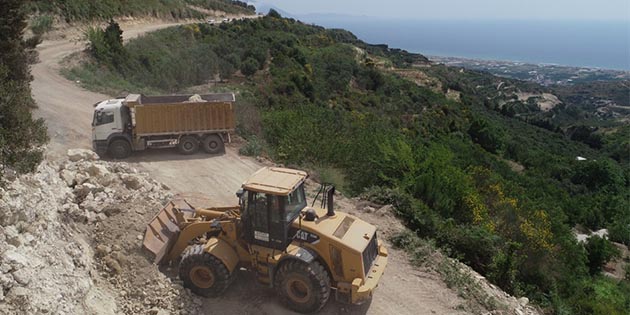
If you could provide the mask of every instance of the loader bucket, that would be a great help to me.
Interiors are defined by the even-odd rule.
[[[188,204],[184,199],[170,201],[150,222],[147,226],[142,246],[155,255],[154,263],[158,264],[162,263],[163,258],[168,254],[173,245],[178,239],[180,231],[180,224],[184,222],[184,218],[190,216],[194,216],[194,208]]]

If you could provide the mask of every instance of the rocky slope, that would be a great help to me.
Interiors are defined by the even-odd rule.
[[[102,161],[90,150],[70,149],[66,159],[59,162],[44,161],[34,173],[17,178],[0,191],[0,314],[7,314],[205,314],[222,304],[221,310],[232,310],[236,313],[248,313],[256,308],[258,297],[274,300],[273,290],[251,284],[252,279],[239,280],[221,301],[199,298],[183,288],[172,267],[159,268],[152,264],[151,258],[141,247],[145,225],[167,200],[173,197],[168,187],[155,181],[127,164]],[[408,264],[405,252],[394,248],[389,244],[393,277],[386,277],[379,289],[379,298],[403,293],[420,308],[443,313],[450,309],[452,314],[478,313],[499,314],[537,314],[536,310],[526,305],[527,301],[517,300],[494,287],[463,265],[452,263],[485,290],[484,296],[497,300],[497,308],[489,310],[457,296],[436,278],[436,273],[429,268],[415,269]],[[391,206],[379,207],[364,201],[338,196],[336,203],[343,210],[357,215],[381,228],[381,239],[386,240],[405,228],[393,215]],[[323,312],[329,314],[385,311],[380,303],[356,308],[338,305],[333,302]],[[414,283],[419,279],[434,292],[441,291],[438,308],[434,297],[422,295]],[[247,295],[251,299],[237,305],[231,305],[235,295]],[[267,313],[288,313],[278,305],[263,312]],[[309,181],[309,189],[314,195],[317,184]],[[401,268],[405,270],[406,276],[398,275]],[[252,278],[241,271],[241,278]]]
[[[41,313],[64,314],[135,314],[147,312],[151,314],[182,314],[195,312],[201,301],[183,289],[181,284],[168,278],[153,265],[141,248],[142,234],[146,223],[165,200],[172,196],[166,187],[150,179],[124,163],[100,162],[95,154],[86,150],[68,150],[68,160],[61,163],[43,162],[35,173],[18,178],[0,192],[0,314],[30,314]]]

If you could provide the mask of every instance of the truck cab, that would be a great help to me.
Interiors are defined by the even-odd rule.
[[[130,121],[129,109],[122,104],[123,99],[111,99],[100,102],[95,105],[92,123],[92,140],[93,150],[100,155],[105,154],[108,150],[108,144],[113,137],[118,136],[126,138],[130,140],[131,136],[129,127]]]

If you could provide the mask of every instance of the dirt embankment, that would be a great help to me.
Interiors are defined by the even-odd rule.
[[[67,148],[90,148],[92,104],[111,96],[86,91],[59,75],[59,60],[85,47],[67,38],[44,42],[39,48],[41,62],[33,67],[33,94],[39,106],[36,114],[46,120],[51,138],[46,161],[39,168],[38,172],[18,179],[5,191],[1,191],[0,276],[1,294],[0,313],[19,314],[41,313],[66,314],[208,314],[219,312],[234,314],[291,314],[276,301],[274,290],[257,284],[251,274],[242,271],[223,297],[216,299],[198,298],[182,288],[172,269],[159,270],[140,248],[142,231],[149,220],[172,193],[194,192],[217,204],[233,203],[235,191],[248,176],[263,165],[255,160],[239,156],[235,148],[229,146],[226,154],[219,156],[198,155],[183,157],[167,150],[139,154],[124,163],[102,162],[83,150],[66,155]],[[411,267],[404,252],[392,248],[388,268],[370,305],[351,307],[331,301],[322,312],[326,314],[362,313],[379,314],[463,314],[471,312],[456,290],[448,288],[437,272]],[[358,205],[356,200],[340,199],[340,210],[349,211],[377,225],[384,234],[381,239],[403,227],[392,217],[390,209],[372,212]],[[161,22],[152,25],[122,24],[127,37],[173,24]],[[499,312],[505,314],[520,314],[521,307]],[[169,191],[158,181],[169,185]]]

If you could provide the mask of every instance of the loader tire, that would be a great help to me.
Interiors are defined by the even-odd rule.
[[[218,296],[224,292],[232,281],[233,277],[223,263],[219,259],[205,251],[203,245],[195,245],[188,248],[184,253],[180,262],[179,269],[179,277],[183,282],[184,286],[200,296],[209,297],[214,297]]]
[[[211,154],[216,154],[223,153],[224,151],[224,143],[220,136],[215,134],[212,134],[207,136],[203,139],[202,146],[203,149],[206,153]]]
[[[193,154],[197,152],[199,148],[199,143],[198,139],[193,136],[184,136],[179,140],[178,149],[179,153],[185,155],[189,155]]]
[[[281,265],[277,272],[274,285],[282,303],[292,310],[302,313],[312,313],[317,311],[324,307],[328,300],[330,295],[330,279],[326,270],[319,262],[315,261],[308,263],[296,260],[291,260]]]
[[[115,159],[124,159],[130,156],[132,151],[131,145],[128,141],[121,139],[116,139],[111,142],[108,149],[108,155]]]

